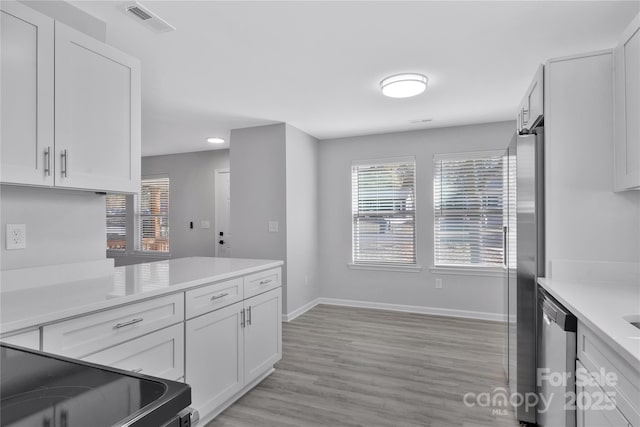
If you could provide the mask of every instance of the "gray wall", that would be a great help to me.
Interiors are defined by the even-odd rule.
[[[231,197],[231,257],[286,260],[286,199],[285,124],[272,125],[231,130],[230,143]],[[286,287],[287,279],[286,266],[283,270],[283,284],[284,288],[283,309],[286,313]],[[269,232],[268,221],[279,221],[279,232]]]
[[[0,213],[1,223],[0,242],[2,242],[0,254],[0,266],[1,270],[99,260],[105,258],[106,239],[105,234],[105,196],[91,192],[2,185],[0,189]],[[6,224],[26,224],[26,249],[7,251],[5,243]]]
[[[286,246],[287,280],[287,300],[286,313],[291,313],[307,304],[320,296],[320,286],[317,273],[318,253],[318,140],[289,125],[286,125],[286,213],[287,223]]]
[[[503,282],[501,277],[487,277],[475,275],[443,275],[431,272],[429,268],[433,265],[433,198],[432,179],[433,173],[432,158],[434,153],[447,153],[502,149],[506,148],[515,130],[515,122],[505,122],[389,134],[374,135],[321,141],[319,147],[319,268],[323,297],[436,308],[440,309],[497,314],[503,311]],[[347,265],[351,260],[351,161],[356,160],[382,158],[395,156],[415,156],[417,178],[417,260],[422,269],[420,273],[408,272],[378,271],[349,269]],[[434,280],[438,277],[443,279],[443,289],[435,289]]]
[[[215,256],[215,232],[214,228],[215,208],[215,187],[214,178],[216,169],[229,169],[229,150],[212,150],[208,151],[144,157],[142,159],[142,176],[168,175],[170,179],[170,252],[171,258],[178,258],[192,256]],[[114,256],[116,266],[151,261],[164,258],[131,255],[121,256]],[[207,220],[211,223],[209,229],[200,228],[200,220]],[[194,229],[189,228],[189,222],[194,222]]]

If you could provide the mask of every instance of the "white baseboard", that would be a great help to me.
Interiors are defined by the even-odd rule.
[[[321,298],[316,298],[308,303],[291,312],[292,313],[283,314],[283,321],[289,322],[300,316],[320,303]]]
[[[288,322],[293,320],[319,304],[375,309],[413,313],[443,316],[493,321],[504,322],[504,315],[501,313],[494,313],[452,309],[418,306],[352,300],[320,297],[314,300],[290,313],[283,315],[283,320]]]

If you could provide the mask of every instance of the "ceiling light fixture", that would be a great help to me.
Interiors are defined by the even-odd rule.
[[[209,137],[208,139],[207,137],[207,142],[215,144],[221,144],[225,142],[226,141],[222,138],[218,137]]]
[[[426,88],[428,80],[425,75],[412,73],[410,74],[398,74],[387,77],[380,82],[380,87],[384,95],[393,98],[403,98],[415,96],[423,92]]]

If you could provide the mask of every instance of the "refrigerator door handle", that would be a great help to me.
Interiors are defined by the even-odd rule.
[[[503,226],[503,263],[504,267],[507,267],[507,240],[508,228],[507,226]]]

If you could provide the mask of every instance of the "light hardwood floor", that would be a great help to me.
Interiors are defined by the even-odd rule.
[[[285,426],[386,426],[393,427],[496,426],[513,427],[518,425],[511,410],[506,415],[492,414],[492,408],[480,407],[468,408],[463,402],[464,394],[490,392],[496,387],[505,387],[506,381],[502,366],[503,327],[500,323],[378,310],[319,305],[291,322],[283,324],[283,358],[276,366],[276,371],[211,422],[206,427]]]

